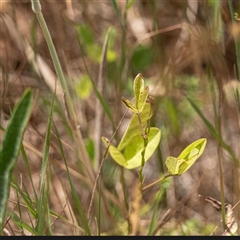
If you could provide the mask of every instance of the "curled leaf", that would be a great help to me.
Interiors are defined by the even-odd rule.
[[[137,108],[133,105],[131,101],[130,101],[124,97],[122,97],[122,101],[126,107],[135,113],[139,113],[138,112]]]
[[[180,175],[187,171],[202,154],[205,148],[207,141],[205,138],[202,138],[192,143],[183,150],[177,158],[173,157],[168,157],[166,160],[165,164],[170,174]]]
[[[167,157],[165,164],[167,168],[169,173],[175,175],[177,175],[179,172],[179,168],[180,164],[181,164],[185,161],[182,159],[178,159],[174,157],[168,156],[170,157]]]

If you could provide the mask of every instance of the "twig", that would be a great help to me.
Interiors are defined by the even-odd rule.
[[[125,117],[126,114],[128,110],[128,108],[125,112],[118,125],[112,136],[106,149],[100,164],[98,172],[96,178],[93,188],[93,189],[90,202],[88,209],[87,216],[87,220],[89,221],[90,214],[93,202],[94,195],[96,190],[98,181],[100,177],[103,164],[107,154],[112,141],[120,126],[122,122]]]
[[[98,167],[101,159],[100,155],[101,143],[101,138],[103,126],[103,109],[101,106],[100,100],[98,99],[97,98],[95,112],[96,112],[95,127],[96,125],[95,132],[95,155],[96,157],[97,165]],[[107,51],[108,46],[108,42],[109,34],[110,30],[109,30],[105,38],[103,45],[101,60],[98,76],[98,83],[97,87],[100,95],[101,94],[103,97],[103,93],[104,89],[103,88],[105,76],[105,67]]]
[[[159,179],[146,186],[142,189],[143,191],[149,188],[158,183],[171,176],[176,176],[172,174],[168,174]]]

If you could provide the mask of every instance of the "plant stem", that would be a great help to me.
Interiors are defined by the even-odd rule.
[[[77,121],[72,102],[69,93],[66,82],[58,56],[49,31],[41,11],[41,5],[39,0],[31,0],[32,5],[32,9],[35,13],[36,15],[42,30],[50,52],[54,66],[56,72],[61,84],[62,90],[64,94],[64,100],[66,96],[66,102],[65,106],[66,108],[66,112],[69,112],[68,116],[69,122],[74,131],[77,143],[78,148],[77,149],[79,155],[86,166],[86,170],[88,173],[92,183],[93,185],[95,176],[91,163],[85,148],[81,133],[80,132],[77,128]]]
[[[159,179],[146,186],[143,188],[142,189],[143,191],[147,189],[160,182],[169,177],[174,176],[176,176],[172,174],[168,174]]]
[[[235,34],[233,37],[234,37],[235,46],[236,50],[237,65],[238,77],[239,82],[240,80],[240,43],[239,36],[238,38]],[[232,20],[233,24],[235,22],[233,9],[232,0],[228,0],[229,7]]]
[[[32,4],[32,9],[35,13],[39,22],[40,25],[50,52],[52,59],[56,72],[61,84],[62,88],[64,94],[66,94],[67,102],[68,106],[70,109],[71,114],[73,115],[73,107],[71,103],[69,93],[65,79],[57,54],[54,44],[53,44],[51,36],[43,16],[41,9],[40,1],[38,0],[31,0]]]

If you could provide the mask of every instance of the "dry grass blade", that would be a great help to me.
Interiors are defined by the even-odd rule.
[[[96,106],[95,110],[96,112],[96,116],[95,123],[96,121],[95,138],[95,156],[97,163],[97,165],[98,167],[101,159],[101,150],[100,152],[101,146],[101,140],[103,125],[103,109],[102,107],[99,99],[98,98],[96,102]],[[100,64],[99,68],[98,79],[97,89],[98,87],[99,94],[104,95],[104,89],[106,74],[106,60],[108,45],[108,41],[110,30],[109,30],[104,40],[102,51],[102,55]]]
[[[78,172],[73,169],[69,167],[68,167],[70,174],[86,184],[91,187],[92,185],[92,184],[91,180],[87,177],[84,176]],[[122,205],[117,198],[110,192],[106,189],[103,190],[105,196],[115,204],[123,211],[124,211],[123,203]],[[24,147],[32,151],[37,155],[40,157],[44,156],[43,155],[43,153],[35,147],[33,146],[29,143],[23,140]],[[58,160],[54,158],[49,158],[49,162],[54,165],[65,171],[66,171],[66,169],[65,165]]]

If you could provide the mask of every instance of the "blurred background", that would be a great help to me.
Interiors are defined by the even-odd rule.
[[[139,227],[137,234],[147,235],[152,216],[155,212],[157,235],[218,235],[223,233],[220,213],[197,195],[210,196],[220,201],[220,164],[223,172],[225,202],[235,205],[240,200],[239,173],[239,101],[238,94],[240,74],[240,1],[212,1],[208,0],[190,1],[165,1],[157,0],[115,1],[107,0],[95,1],[69,0],[53,1],[49,0],[41,1],[43,15],[48,27],[66,78],[69,91],[73,102],[79,128],[73,130],[68,122],[61,86],[57,78],[48,48],[35,14],[32,10],[30,1],[10,1],[1,1],[0,55],[1,59],[0,98],[1,126],[5,128],[8,123],[10,112],[26,88],[32,88],[34,93],[34,105],[29,123],[24,136],[24,148],[28,157],[30,171],[36,191],[38,191],[45,136],[52,97],[56,91],[57,100],[54,110],[53,121],[58,130],[72,178],[85,213],[88,209],[92,193],[94,180],[106,147],[101,142],[101,136],[111,138],[126,110],[121,101],[122,96],[132,100],[133,94],[133,81],[137,74],[141,73],[150,89],[150,95],[154,97],[154,113],[150,124],[161,129],[161,139],[159,147],[143,168],[144,186],[166,174],[165,160],[169,155],[177,157],[184,148],[192,142],[200,138],[207,138],[207,145],[203,154],[189,170],[181,176],[172,177],[144,191],[141,203],[137,204]],[[101,214],[101,235],[129,235],[128,223],[129,215],[134,214],[135,193],[139,169],[129,170],[123,169],[107,155],[101,174],[102,201]],[[66,221],[59,218],[52,225],[53,235],[70,235],[81,234],[81,226],[67,176],[66,170],[57,141],[56,135],[52,131],[48,170],[50,186],[49,208],[56,213],[63,216]],[[34,192],[29,180],[29,174],[21,153],[13,174],[32,197]],[[17,196],[16,190],[12,189],[8,207],[22,217],[25,222],[31,222],[28,211],[21,198]],[[132,116],[128,111],[113,140],[113,145],[117,146]],[[94,218],[98,213],[98,195],[96,194],[91,212],[90,226],[94,234],[98,231]],[[20,230],[11,218],[6,226],[11,233],[17,235],[29,234],[26,229]],[[77,153],[79,148],[74,136],[73,131],[80,131],[85,148]],[[94,85],[96,87],[109,108],[111,117],[99,102]],[[208,121],[218,130],[225,145],[209,130]],[[187,96],[195,103],[208,122],[204,121],[187,100]],[[108,43],[105,60],[102,56],[105,38],[109,32]],[[239,223],[240,217],[240,205],[234,208],[235,221]],[[87,153],[88,164],[82,160]],[[158,203],[153,209],[153,201]],[[17,209],[17,201],[21,203]]]

